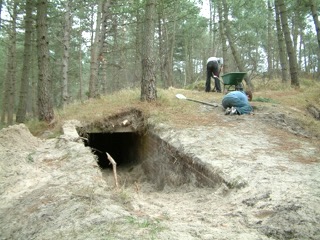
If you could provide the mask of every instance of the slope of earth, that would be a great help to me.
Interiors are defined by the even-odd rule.
[[[241,116],[225,116],[221,109],[199,105],[197,110],[200,117],[212,118],[206,125],[178,127],[168,124],[157,123],[153,119],[149,119],[150,129],[164,140],[181,151],[211,166],[225,181],[215,188],[200,188],[190,184],[177,187],[166,186],[162,191],[158,191],[151,182],[146,181],[139,165],[130,172],[119,172],[120,188],[115,190],[112,170],[102,172],[89,148],[84,146],[75,129],[80,124],[77,120],[64,123],[64,134],[54,139],[42,140],[31,135],[28,129],[23,125],[16,125],[0,131],[0,239],[320,239],[320,233],[320,187],[320,144],[318,138],[300,128],[284,109],[277,109],[258,107],[255,115]],[[188,121],[187,114],[183,120]]]

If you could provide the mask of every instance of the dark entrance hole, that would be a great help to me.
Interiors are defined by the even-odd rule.
[[[187,155],[183,152],[169,144],[157,135],[150,132],[141,134],[141,133],[131,131],[117,132],[87,132],[82,130],[80,135],[86,139],[85,145],[90,147],[95,155],[97,155],[98,163],[101,169],[112,170],[112,166],[107,158],[106,152],[108,152],[117,163],[117,173],[119,174],[120,184],[146,181],[154,183],[157,190],[162,190],[166,185],[171,186],[180,186],[184,184],[190,184],[201,187],[203,186],[214,187],[224,182],[219,173],[196,157]],[[110,177],[110,171],[107,171],[107,172]]]
[[[119,167],[127,166],[138,163],[138,152],[139,134],[132,132],[118,132],[116,133],[88,133],[87,138],[85,145],[91,147],[92,151],[96,154],[98,158],[98,162],[99,166],[103,169],[108,168],[112,168],[112,166],[107,158],[106,152],[108,152],[111,156],[117,163]]]

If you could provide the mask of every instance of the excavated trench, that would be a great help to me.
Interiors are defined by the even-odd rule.
[[[117,163],[118,168],[122,168],[139,163],[138,154],[138,150],[139,134],[132,132],[127,132],[107,133],[103,132],[101,133],[87,133],[88,137],[88,141],[85,141],[85,145],[91,147],[92,151],[97,157],[99,165],[101,169],[112,168],[110,162],[107,157],[106,153],[109,153],[112,157]]]
[[[92,123],[77,129],[80,136],[86,139],[84,145],[91,147],[92,151],[97,157],[98,164],[102,170],[112,168],[110,162],[107,157],[106,153],[110,154],[117,163],[117,170],[120,174],[124,171],[130,175],[133,168],[141,168],[140,174],[144,175],[139,177],[151,182],[156,185],[157,190],[161,190],[167,185],[175,187],[185,184],[190,184],[200,187],[215,187],[221,184],[223,181],[219,174],[214,171],[211,167],[203,163],[198,158],[189,156],[162,139],[149,128],[145,123],[145,118],[141,112],[132,108],[131,110],[112,116],[101,121]]]

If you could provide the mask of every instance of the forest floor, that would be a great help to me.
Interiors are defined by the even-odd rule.
[[[306,113],[294,108],[289,108],[273,104],[255,103],[255,115],[225,116],[221,107],[212,107],[185,101],[181,105],[194,104],[200,122],[194,125],[183,124],[155,123],[152,130],[165,141],[188,155],[194,156],[213,167],[228,184],[223,183],[215,188],[198,187],[191,184],[175,187],[166,186],[160,191],[143,177],[142,169],[138,165],[130,172],[123,170],[118,172],[121,185],[119,189],[115,188],[112,170],[100,170],[94,156],[79,138],[75,128],[79,121],[73,120],[64,122],[62,135],[51,139],[39,138],[32,135],[27,127],[22,124],[0,130],[0,239],[171,239],[320,239],[320,137],[300,126],[299,122],[293,115]],[[183,122],[198,121],[183,115]]]

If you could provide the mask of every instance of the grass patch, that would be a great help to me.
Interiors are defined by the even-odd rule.
[[[257,98],[253,98],[253,101],[258,102],[275,103],[276,103],[278,102],[270,98],[258,97]]]
[[[148,235],[152,238],[150,239],[155,239],[155,238],[157,234],[165,229],[162,225],[161,227],[161,223],[159,219],[143,218],[137,218],[132,216],[128,216],[127,218],[127,222],[132,225],[135,227],[133,228],[140,228],[144,229],[148,231]]]
[[[139,110],[149,119],[155,124],[165,123],[169,123],[178,128],[200,125],[207,125],[214,121],[218,123],[219,119],[213,111],[199,111],[201,104],[184,100],[177,99],[175,95],[179,93],[184,95],[188,98],[202,101],[210,103],[216,103],[221,104],[223,94],[213,93],[206,93],[204,90],[204,82],[200,81],[195,84],[188,87],[192,90],[171,88],[166,90],[160,89],[157,90],[158,100],[149,103],[140,101],[140,89],[124,90],[95,99],[91,99],[81,102],[75,102],[66,106],[63,110],[61,109],[55,110],[55,123],[52,128],[45,123],[34,120],[28,122],[27,126],[33,134],[38,136],[45,131],[49,129],[52,133],[48,137],[54,137],[61,134],[61,128],[64,121],[74,119],[78,120],[84,124],[103,121],[110,116],[126,111],[133,108]],[[297,89],[292,88],[286,84],[282,84],[280,79],[270,80],[267,84],[256,79],[253,81],[255,88],[253,95],[253,101],[264,103],[275,103],[282,107],[294,108],[305,114],[297,116],[305,123],[306,127],[313,127],[314,119],[308,116],[306,109],[309,104],[320,105],[320,82],[308,79],[301,79],[301,87]],[[318,122],[314,123],[318,128]]]
[[[127,205],[131,202],[132,198],[132,197],[125,189],[122,189],[115,191],[113,195],[112,194],[112,199],[119,203],[121,203],[123,206],[127,207]]]
[[[272,91],[285,91],[289,89],[290,89],[290,82],[284,83],[279,79],[255,79],[251,81],[254,86],[254,90],[257,91],[267,91],[265,92]]]
[[[43,133],[47,131],[48,133],[46,136],[48,138],[53,138],[57,137],[60,133],[60,131],[49,131],[51,128],[46,122],[37,120],[38,119],[32,119],[27,122],[26,121],[26,125],[30,131],[34,136],[39,136],[43,134]]]

